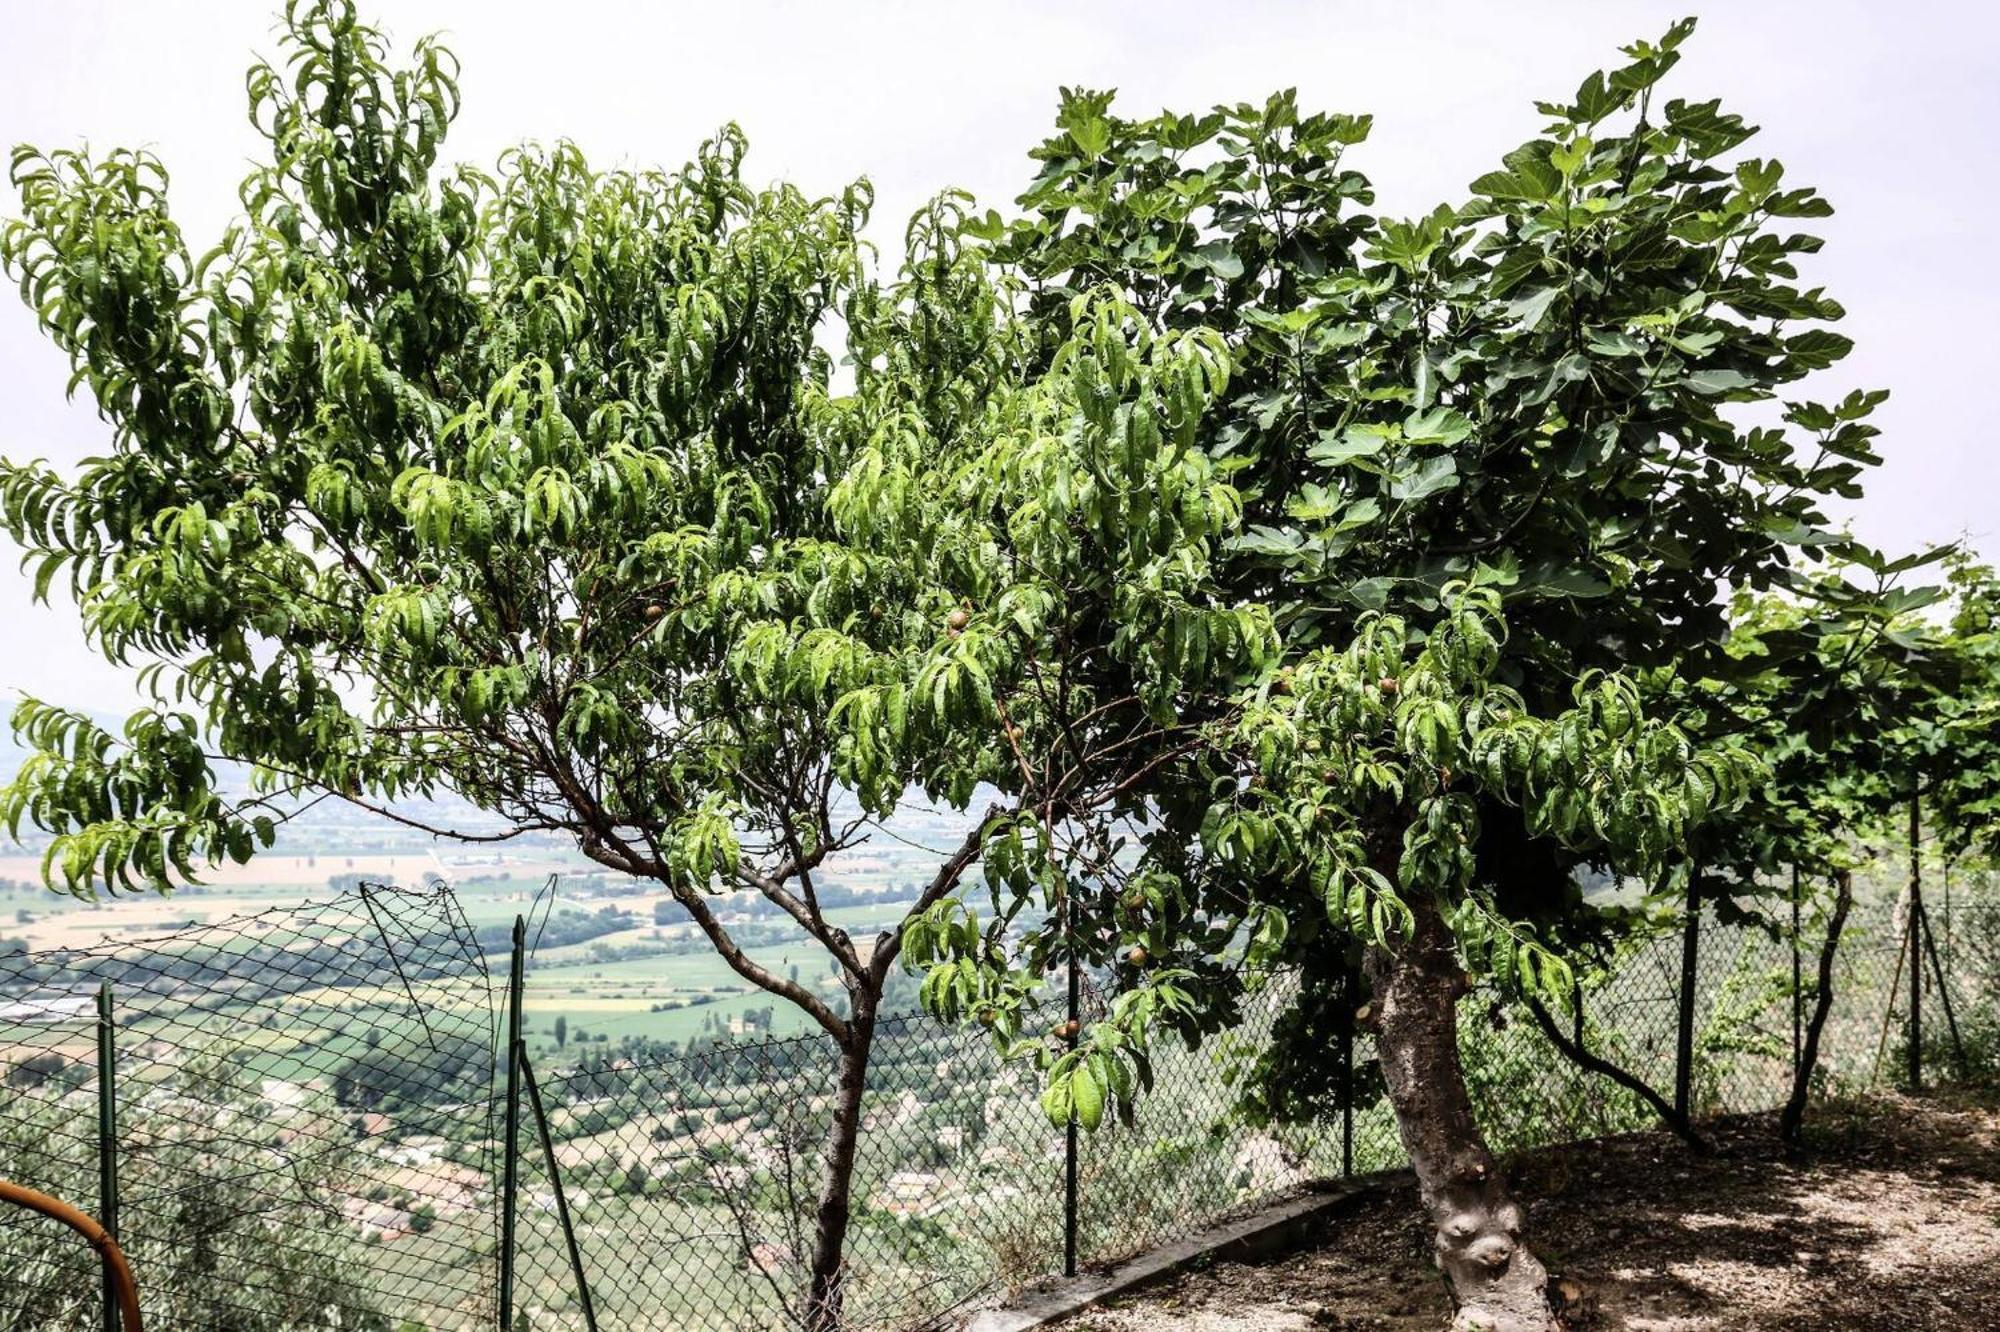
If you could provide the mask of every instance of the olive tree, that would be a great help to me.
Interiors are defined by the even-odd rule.
[[[572,144],[512,150],[489,172],[439,164],[457,98],[452,57],[428,41],[400,66],[345,0],[296,0],[285,13],[282,63],[251,70],[250,112],[270,151],[240,190],[247,213],[202,253],[173,224],[163,166],[145,153],[17,150],[12,167],[22,213],[0,231],[0,258],[102,418],[109,447],[71,473],[23,458],[0,461],[0,513],[45,594],[67,588],[97,649],[140,670],[152,700],[115,735],[76,711],[28,699],[14,721],[34,752],[0,800],[10,825],[47,833],[46,878],[76,894],[171,888],[271,845],[285,819],[312,800],[341,800],[442,837],[477,842],[558,833],[603,867],[660,884],[738,976],[806,1013],[839,1052],[808,1283],[791,1312],[814,1329],[837,1324],[855,1152],[877,1009],[903,936],[854,940],[820,909],[815,876],[916,796],[968,812],[964,840],[942,853],[913,910],[944,902],[1021,807],[1078,813],[1118,803],[1162,756],[1185,747],[1181,700],[1226,697],[1275,650],[1267,613],[1214,597],[1208,563],[1242,506],[1194,435],[1228,368],[1215,337],[1149,328],[1111,293],[1070,304],[1060,348],[1026,335],[942,199],[912,222],[903,266],[884,275],[863,243],[866,183],[829,199],[744,182],[742,136],[727,128],[680,171],[595,171]],[[712,904],[715,892],[759,893],[824,950],[842,985],[833,995],[753,957]],[[478,827],[443,824],[427,799],[450,794],[486,813]],[[252,774],[248,795],[224,789],[224,768]],[[1061,746],[1063,766],[1021,761]]]
[[[1798,278],[1818,239],[1795,229],[1830,207],[1742,148],[1757,131],[1720,105],[1659,94],[1693,25],[1685,22],[1540,110],[1544,129],[1471,184],[1472,198],[1405,221],[1371,216],[1372,187],[1349,161],[1370,130],[1367,116],[1306,112],[1291,93],[1201,113],[1124,118],[1108,93],[1069,90],[1017,216],[976,218],[972,232],[1019,280],[1052,356],[1069,301],[1109,285],[1159,330],[1202,328],[1230,349],[1231,395],[1202,421],[1201,445],[1245,497],[1245,524],[1216,567],[1224,591],[1268,603],[1285,647],[1259,690],[1212,730],[1207,760],[1161,773],[1143,858],[1068,931],[1128,987],[1102,1039],[1115,1045],[1160,1013],[1176,1017],[1234,1003],[1240,972],[1191,965],[1233,937],[1258,961],[1302,966],[1300,1000],[1278,1025],[1286,1048],[1263,1064],[1265,1106],[1321,1103],[1339,1075],[1325,1043],[1357,1019],[1369,1026],[1466,1326],[1543,1327],[1550,1313],[1513,1204],[1480,1137],[1458,1063],[1453,1002],[1465,974],[1502,972],[1528,993],[1561,998],[1571,956],[1619,930],[1625,915],[1584,897],[1582,871],[1611,867],[1685,874],[1661,849],[1754,783],[1740,752],[1679,727],[1666,682],[1724,670],[1731,591],[1789,586],[1844,543],[1822,508],[1829,496],[1854,497],[1874,454],[1876,392],[1814,402],[1793,387],[1846,354],[1838,303]],[[1293,735],[1328,757],[1323,767],[1264,748]]]

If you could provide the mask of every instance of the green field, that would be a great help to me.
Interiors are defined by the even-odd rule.
[[[752,1010],[772,1008],[772,1035],[791,1035],[810,1029],[810,1019],[786,1003],[755,989],[713,952],[685,952],[613,961],[591,961],[589,943],[537,952],[527,973],[525,1010],[532,1049],[553,1049],[552,1027],[557,1016],[566,1017],[573,1046],[579,1029],[593,1038],[602,1033],[612,1045],[626,1037],[680,1043]],[[749,948],[745,953],[759,965],[781,976],[793,973],[831,999],[839,994],[825,950],[801,933],[789,942]],[[829,910],[829,919],[860,937],[895,925],[910,903],[887,902]],[[605,936],[593,943],[615,946],[647,945],[664,932],[649,927]]]
[[[487,971],[497,984],[506,976],[507,956],[495,940],[518,915],[534,917],[552,868],[578,872],[558,875],[555,911],[591,914],[609,907],[632,914],[632,927],[577,943],[552,942],[536,948],[529,962],[524,1012],[530,1047],[539,1061],[556,1063],[599,1044],[614,1048],[628,1038],[683,1044],[698,1036],[743,1035],[743,1015],[770,1009],[769,1035],[805,1033],[811,1021],[791,1006],[755,989],[712,952],[688,951],[693,927],[653,923],[653,895],[633,895],[628,884],[612,884],[568,853],[554,849],[534,854],[534,864],[472,864],[452,877],[458,911],[484,941]],[[33,951],[131,942],[330,899],[339,876],[366,873],[380,861],[323,849],[310,853],[293,847],[293,879],[303,855],[319,882],[258,882],[249,874],[167,896],[131,895],[92,904],[61,896],[20,878],[0,878],[0,940],[18,938]],[[333,1052],[345,1054],[360,1044],[354,1033],[403,1007],[403,995],[388,994],[375,1006],[363,992],[345,992],[322,1003],[292,1005],[282,1030],[256,1033],[272,1076],[288,1077]],[[752,960],[780,975],[793,975],[835,1001],[840,995],[826,952],[799,930],[785,940],[745,948]],[[897,924],[910,904],[906,895],[885,891],[881,901],[829,909],[829,920],[862,940]],[[900,859],[888,854],[845,876],[846,884],[885,889],[896,879],[911,878]],[[260,935],[213,932],[201,943],[226,950],[252,947]],[[568,1049],[558,1054],[553,1029],[559,1017],[567,1023]],[[389,847],[402,858],[419,854],[419,847]],[[767,932],[778,922],[765,917],[754,928]],[[606,951],[646,954],[607,959]],[[298,1046],[301,1058],[287,1058],[286,1046]],[[531,919],[531,944],[539,922]]]

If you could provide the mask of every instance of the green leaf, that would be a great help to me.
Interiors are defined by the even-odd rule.
[[[1224,282],[1232,281],[1242,276],[1245,270],[1243,262],[1236,254],[1230,242],[1222,239],[1201,245],[1195,251],[1208,269]]]
[[[1400,428],[1395,426],[1369,425],[1354,425],[1337,434],[1330,432],[1322,433],[1309,450],[1307,455],[1315,462],[1332,468],[1361,459],[1372,458],[1381,454],[1390,442],[1400,436]]]
[[[1563,186],[1563,174],[1548,159],[1554,144],[1543,141],[1528,144],[1506,155],[1503,161],[1506,169],[1487,173],[1476,179],[1469,188],[1475,193],[1495,198],[1543,202],[1553,199]]]
[[[1507,302],[1504,308],[1506,316],[1513,321],[1509,330],[1513,332],[1530,332],[1538,330],[1542,326],[1553,303],[1562,293],[1560,287],[1550,286],[1532,290]]]
[[[1419,460],[1411,467],[1396,474],[1389,487],[1390,498],[1412,503],[1458,485],[1457,459],[1450,455],[1432,455]]]
[[[1453,445],[1464,441],[1473,434],[1473,423],[1455,409],[1440,407],[1408,417],[1403,424],[1402,431],[1404,439],[1411,444],[1436,445]]]
[[[1070,1097],[1077,1119],[1086,1130],[1095,1130],[1102,1122],[1104,1107],[1104,1088],[1093,1069],[1091,1060],[1086,1059],[1078,1062],[1069,1079]]]

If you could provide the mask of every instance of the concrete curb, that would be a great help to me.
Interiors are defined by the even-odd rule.
[[[1102,1272],[1086,1274],[1025,1297],[1012,1306],[983,1311],[964,1324],[961,1332],[1030,1332],[1083,1311],[1104,1300],[1166,1277],[1204,1256],[1239,1257],[1270,1251],[1299,1238],[1314,1222],[1354,1198],[1383,1185],[1410,1179],[1408,1170],[1386,1171],[1315,1183],[1306,1193],[1158,1248]]]

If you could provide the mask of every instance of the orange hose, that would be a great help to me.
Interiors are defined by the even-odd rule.
[[[66,1203],[33,1189],[0,1179],[0,1201],[14,1204],[53,1218],[80,1234],[99,1254],[114,1279],[124,1332],[142,1332],[140,1311],[134,1278],[120,1246],[98,1221]]]

